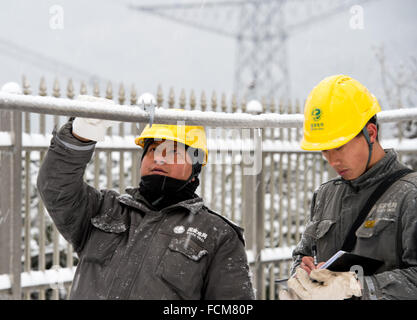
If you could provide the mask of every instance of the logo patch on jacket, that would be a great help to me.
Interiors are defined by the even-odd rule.
[[[185,232],[185,227],[181,225],[177,226],[175,226],[173,230],[175,234],[181,234]]]
[[[395,211],[397,207],[397,202],[392,202],[392,201],[390,202],[380,203],[377,207],[377,211],[378,213],[389,212],[395,212]]]
[[[202,242],[204,242],[207,237],[207,234],[198,230],[198,229],[193,227],[189,227],[187,230],[187,234],[191,236],[195,237]]]

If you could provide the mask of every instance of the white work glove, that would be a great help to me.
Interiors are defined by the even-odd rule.
[[[283,295],[283,298],[288,297],[292,298],[297,297],[303,300],[341,300],[350,298],[353,296],[361,297],[361,289],[360,282],[358,281],[354,272],[335,272],[325,269],[315,269],[311,271],[310,275],[300,267],[296,269],[296,276],[289,279],[288,284],[289,291],[287,296]],[[314,279],[318,282],[313,282]]]
[[[72,132],[81,137],[87,139],[95,141],[103,141],[107,130],[109,127],[117,123],[116,121],[106,120],[101,119],[83,118],[77,117],[73,122],[72,126],[73,126]],[[78,101],[99,102],[110,105],[114,105],[113,101],[108,99],[91,96],[85,95],[79,95],[77,98]]]
[[[283,289],[279,290],[278,296],[279,294],[279,300],[303,300],[298,296],[296,295],[294,291],[290,288],[286,289]]]

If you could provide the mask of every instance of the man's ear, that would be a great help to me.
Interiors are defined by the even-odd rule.
[[[375,124],[371,123],[369,123],[366,128],[368,132],[371,144],[377,141],[378,132],[377,127]]]
[[[195,181],[195,177],[194,176],[191,180],[193,183]]]

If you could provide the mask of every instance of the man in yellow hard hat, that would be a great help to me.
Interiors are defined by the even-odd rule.
[[[381,109],[375,97],[358,81],[346,75],[336,75],[325,78],[311,92],[306,102],[304,112],[304,135],[300,146],[305,150],[319,151],[339,176],[320,186],[314,194],[311,206],[311,215],[301,239],[293,253],[292,276],[288,282],[289,291],[282,291],[279,296],[283,299],[347,299],[355,296],[364,299],[417,299],[417,174],[398,161],[394,150],[384,150],[378,140],[377,114]],[[323,268],[323,263],[340,251],[353,253],[356,260],[352,264],[346,263],[336,272],[330,271],[333,267]],[[353,269],[366,276],[358,278]]]
[[[83,181],[84,170],[94,151],[95,139],[102,139],[108,123],[101,120],[76,118],[53,134],[51,145],[40,170],[37,183],[40,194],[59,231],[73,246],[80,259],[72,286],[71,299],[222,299],[255,299],[244,245],[243,230],[232,222],[207,208],[202,199],[194,193],[199,185],[198,177],[202,167],[207,163],[208,153],[205,130],[200,126],[154,124],[146,126],[142,133],[135,141],[143,150],[141,165],[141,180],[138,188],[128,188],[123,196],[112,190],[96,190]],[[96,101],[108,103],[102,99]]]
[[[192,198],[199,184],[198,176],[202,167],[207,163],[208,149],[207,149],[205,132],[204,128],[200,126],[195,126],[155,124],[151,126],[147,125],[140,136],[135,139],[135,143],[143,148],[141,167],[141,172],[140,191],[150,202],[154,206],[160,208],[172,202],[177,202]]]

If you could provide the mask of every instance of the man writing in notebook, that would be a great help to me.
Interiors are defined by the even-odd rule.
[[[407,170],[406,166],[399,162],[395,150],[384,150],[378,140],[378,127],[376,115],[381,109],[375,97],[359,82],[347,76],[338,75],[324,78],[311,92],[306,102],[305,109],[304,135],[301,146],[304,150],[320,151],[329,164],[340,176],[320,186],[313,196],[311,207],[311,215],[301,240],[293,252],[292,276],[288,282],[289,291],[280,291],[280,299],[347,299],[355,296],[364,299],[417,299],[417,173]],[[334,272],[319,267],[340,250],[383,261],[382,265],[370,275],[358,278],[354,271]],[[316,264],[314,262],[312,248],[317,250]]]

